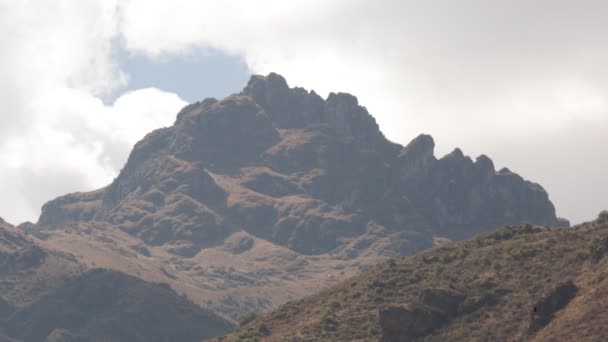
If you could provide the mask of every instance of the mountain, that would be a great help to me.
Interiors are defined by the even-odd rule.
[[[469,241],[445,244],[412,256],[390,261],[310,297],[285,304],[273,311],[246,324],[221,341],[252,340],[277,341],[331,341],[354,340],[409,341],[481,340],[498,341],[565,341],[584,340],[603,341],[608,338],[608,315],[605,309],[608,301],[608,213],[604,211],[596,221],[564,229],[554,229],[530,225],[506,226],[492,233],[481,235]]]
[[[128,274],[153,283],[167,283],[180,294],[234,322],[247,312],[270,309],[289,300],[313,293],[369,268],[388,258],[411,254],[443,241],[464,239],[506,224],[526,223],[552,226],[567,225],[566,221],[556,218],[555,209],[543,188],[506,169],[496,171],[491,160],[483,154],[474,161],[458,149],[441,158],[434,157],[434,139],[422,134],[405,147],[386,140],[373,118],[353,95],[332,92],[325,100],[313,91],[289,87],[283,77],[272,73],[266,76],[252,76],[243,91],[220,100],[210,99],[188,105],[178,113],[174,125],[156,130],[137,143],[117,178],[106,187],[92,192],[67,194],[45,204],[38,222],[18,226],[37,238],[45,248],[73,255],[86,269],[103,268]]]
[[[230,323],[179,295],[165,284],[153,284],[119,272],[99,269],[90,270],[78,262],[75,256],[55,250],[48,249],[43,242],[0,220],[0,340],[20,342],[39,341],[159,341],[171,340],[196,341],[227,333],[233,328]]]
[[[286,247],[300,254],[313,255],[331,252],[345,245],[344,240],[363,235],[371,220],[391,232],[413,231],[460,240],[477,232],[493,229],[502,224],[526,222],[558,226],[554,208],[542,187],[524,180],[507,169],[496,172],[490,159],[482,155],[474,162],[458,149],[438,160],[433,155],[434,142],[430,136],[421,135],[405,147],[390,142],[382,134],[372,116],[349,94],[331,94],[325,101],[315,93],[299,88],[290,89],[282,76],[271,74],[266,77],[254,76],[242,92],[219,101],[212,99],[189,105],[180,112],[174,126],[154,131],[137,144],[117,179],[106,188],[91,193],[66,195],[45,205],[38,224],[40,230],[80,222],[103,222],[116,226],[150,245],[187,244],[175,254],[188,257],[207,247],[220,244],[234,231],[243,230],[255,236]]]

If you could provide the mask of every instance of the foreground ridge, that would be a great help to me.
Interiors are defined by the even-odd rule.
[[[448,244],[408,257],[387,262],[359,276],[352,278],[316,295],[298,301],[290,302],[269,313],[246,324],[221,341],[256,339],[267,341],[293,341],[308,340],[321,341],[354,340],[406,341],[485,340],[543,341],[548,340],[605,340],[608,336],[608,316],[605,312],[605,304],[608,299],[608,257],[608,212],[595,221],[571,228],[555,229],[530,225],[506,226],[492,233],[479,236],[469,241]]]

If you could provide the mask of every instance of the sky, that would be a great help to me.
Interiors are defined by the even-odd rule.
[[[505,166],[547,189],[559,215],[577,223],[592,219],[603,209],[608,209],[608,67],[608,1],[526,0],[436,0],[414,1],[313,0],[207,1],[185,0],[0,0],[0,101],[0,216],[11,222],[36,221],[43,203],[68,192],[92,190],[107,185],[120,171],[134,143],[151,130],[172,124],[179,109],[188,103],[210,97],[221,97],[241,90],[251,74],[281,73],[291,85],[313,89],[324,96],[333,91],[351,92],[374,115],[386,137],[403,145],[422,132],[434,135],[438,158],[458,147],[472,157],[487,153],[499,169]]]

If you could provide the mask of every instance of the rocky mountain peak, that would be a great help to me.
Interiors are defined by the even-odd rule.
[[[327,123],[334,129],[338,136],[343,138],[352,139],[361,143],[366,147],[373,148],[386,142],[386,140],[380,131],[379,127],[374,118],[370,115],[365,107],[360,106],[356,97],[347,93],[330,93],[325,103],[324,118]]]
[[[481,155],[477,157],[474,165],[478,172],[482,177],[492,177],[496,172],[493,161],[487,156],[482,154],[483,155]]]
[[[400,151],[399,156],[400,158],[425,159],[434,156],[434,149],[435,145],[434,140],[431,135],[425,134],[421,134],[414,139],[406,146]]]
[[[309,92],[301,88],[290,88],[283,77],[275,73],[271,73],[266,76],[255,75],[251,77],[247,85],[242,92],[243,95],[251,97],[271,118],[277,128],[301,128],[308,125],[320,123],[322,121],[324,100],[313,91]]]
[[[221,243],[226,236],[240,229],[303,254],[321,254],[344,248],[348,240],[365,233],[369,222],[377,222],[388,232],[400,232],[411,228],[430,235],[423,239],[430,245],[433,233],[458,239],[508,223],[556,224],[555,210],[543,188],[514,174],[495,173],[492,161],[483,154],[474,162],[458,149],[438,160],[434,155],[434,141],[430,135],[422,134],[404,147],[390,142],[382,134],[375,120],[352,94],[331,92],[325,100],[312,91],[290,87],[282,76],[272,73],[265,76],[252,76],[243,91],[220,100],[208,99],[190,105],[181,110],[174,126],[152,132],[136,145],[124,169],[110,186],[92,193],[67,195],[45,205],[38,226],[55,227],[71,222],[94,220],[111,223],[153,245],[169,243],[189,244],[187,255],[194,255],[202,248]]]
[[[313,91],[309,91],[301,87],[290,88],[283,77],[273,72],[266,76],[253,75],[241,94],[251,97],[269,116],[275,127],[282,129],[304,128],[316,125],[325,125],[330,127],[338,138],[357,141],[362,148],[376,148],[387,143],[375,120],[364,107],[360,106],[356,97],[346,93],[330,93],[326,101]]]
[[[435,163],[436,159],[434,155],[434,148],[435,146],[433,138],[429,135],[421,134],[410,142],[408,145],[401,149],[398,156],[400,168],[400,177],[401,181],[406,182],[419,179],[429,172],[431,165]]]
[[[288,92],[290,89],[284,77],[276,73],[272,72],[266,76],[258,75],[252,75],[243,91],[243,93],[250,95],[258,94],[260,95],[266,91],[275,92]]]
[[[453,151],[444,157],[446,159],[452,159],[461,160],[466,158],[463,152],[460,148],[455,148]]]

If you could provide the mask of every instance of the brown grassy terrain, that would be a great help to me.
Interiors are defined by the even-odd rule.
[[[71,255],[65,253],[47,249],[36,243],[37,239],[22,232],[18,229],[0,219],[0,299],[15,307],[21,307],[29,305],[47,294],[51,293],[63,284],[67,278],[78,274],[84,269]]]
[[[253,320],[222,341],[376,341],[383,338],[387,341],[423,340],[428,341],[463,340],[476,341],[605,341],[608,337],[608,257],[608,216],[604,213],[596,221],[571,228],[557,229],[529,225],[504,227],[493,233],[479,236],[469,241],[445,244],[406,258],[393,260],[311,297],[285,304],[268,314]]]
[[[74,234],[70,240],[75,248],[65,248],[59,251],[60,246],[51,242],[49,235],[41,234],[37,237],[23,232],[0,219],[0,341],[164,341],[168,340],[195,341],[223,334],[231,330],[232,326],[229,322],[191,302],[187,297],[179,295],[166,284],[146,281],[114,270],[94,269],[93,257],[100,263],[111,262],[112,252],[101,249]],[[83,264],[70,251],[87,250],[86,257]],[[120,248],[111,244],[115,257],[120,261]],[[95,234],[91,238],[109,241],[108,235]],[[65,231],[67,237],[74,232]]]
[[[45,239],[37,240],[39,244],[53,250],[59,250],[73,255],[87,268],[99,267],[119,271],[139,277],[150,282],[165,283],[201,306],[211,310],[236,323],[243,313],[273,308],[287,301],[315,293],[344,279],[351,277],[385,259],[376,255],[365,255],[349,260],[338,254],[327,254],[316,256],[304,256],[244,232],[236,232],[229,236],[222,245],[205,249],[190,258],[177,257],[169,251],[172,246],[155,246],[143,245],[140,240],[120,230],[109,227],[105,229],[94,229],[74,228],[66,230],[47,231],[44,235]]]

